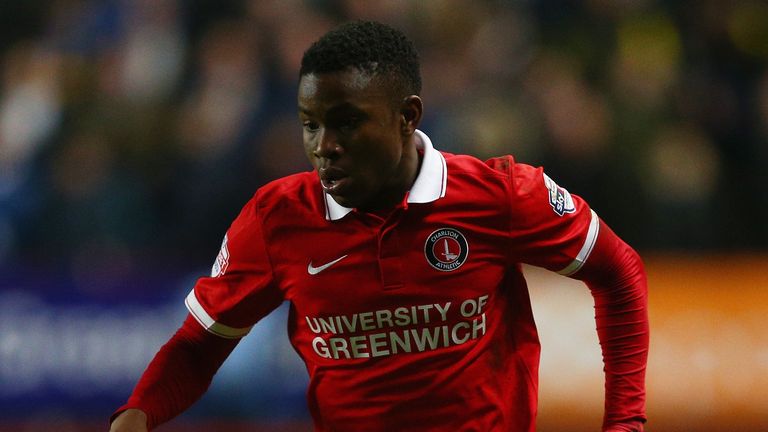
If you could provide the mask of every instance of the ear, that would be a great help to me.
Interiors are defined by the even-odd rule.
[[[402,106],[400,113],[401,129],[401,133],[405,136],[409,136],[414,133],[420,123],[423,112],[423,103],[420,97],[416,95],[410,95],[403,99]]]

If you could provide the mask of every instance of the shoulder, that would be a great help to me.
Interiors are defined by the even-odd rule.
[[[273,205],[285,199],[299,199],[305,197],[318,183],[317,176],[314,172],[306,171],[308,172],[297,173],[268,182],[257,190],[254,196],[260,203],[263,206]]]
[[[443,152],[450,176],[466,176],[485,179],[492,182],[492,179],[514,189],[516,194],[525,194],[530,192],[532,188],[544,182],[543,168],[517,162],[513,155],[505,155],[483,160],[467,155],[456,155]]]
[[[318,184],[317,175],[312,172],[304,172],[287,176],[270,182],[264,185],[257,190],[244,208],[243,213],[253,217],[257,217],[262,220],[275,216],[285,216],[303,213],[314,210],[321,212],[323,207],[318,201],[322,201],[322,195]]]
[[[509,175],[505,170],[497,168],[494,164],[489,161],[484,161],[474,156],[463,154],[454,154],[441,152],[446,162],[446,166],[448,170],[449,176],[493,177],[504,178]]]

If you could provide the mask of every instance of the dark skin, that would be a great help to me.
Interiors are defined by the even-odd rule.
[[[392,208],[399,204],[415,181],[420,161],[414,133],[421,119],[423,108],[421,99],[415,95],[393,98],[392,87],[384,78],[352,68],[345,71],[302,76],[299,83],[298,100],[299,116],[302,123],[305,153],[319,174],[323,188],[340,205],[365,211],[377,211]]]

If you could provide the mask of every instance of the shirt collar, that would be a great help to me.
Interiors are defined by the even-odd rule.
[[[423,152],[423,156],[420,170],[407,196],[406,203],[425,203],[432,202],[445,196],[447,180],[447,171],[445,159],[441,153],[434,148],[430,139],[426,134],[417,129],[415,132],[417,149]],[[331,196],[323,191],[325,204],[325,216],[327,220],[340,220],[354,209],[341,206]]]

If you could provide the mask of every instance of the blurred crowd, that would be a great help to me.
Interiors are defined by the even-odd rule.
[[[31,0],[22,2],[0,1],[0,267],[57,264],[129,272],[148,264],[194,266],[212,263],[225,229],[257,187],[279,176],[311,168],[303,156],[295,93],[301,56],[310,43],[334,25],[349,19],[374,19],[399,27],[413,38],[422,58],[426,117],[422,126],[439,149],[485,157],[512,153],[519,161],[542,166],[561,185],[582,196],[628,242],[642,251],[768,250],[768,10],[765,1],[697,2],[634,0],[537,1],[417,0]]]

